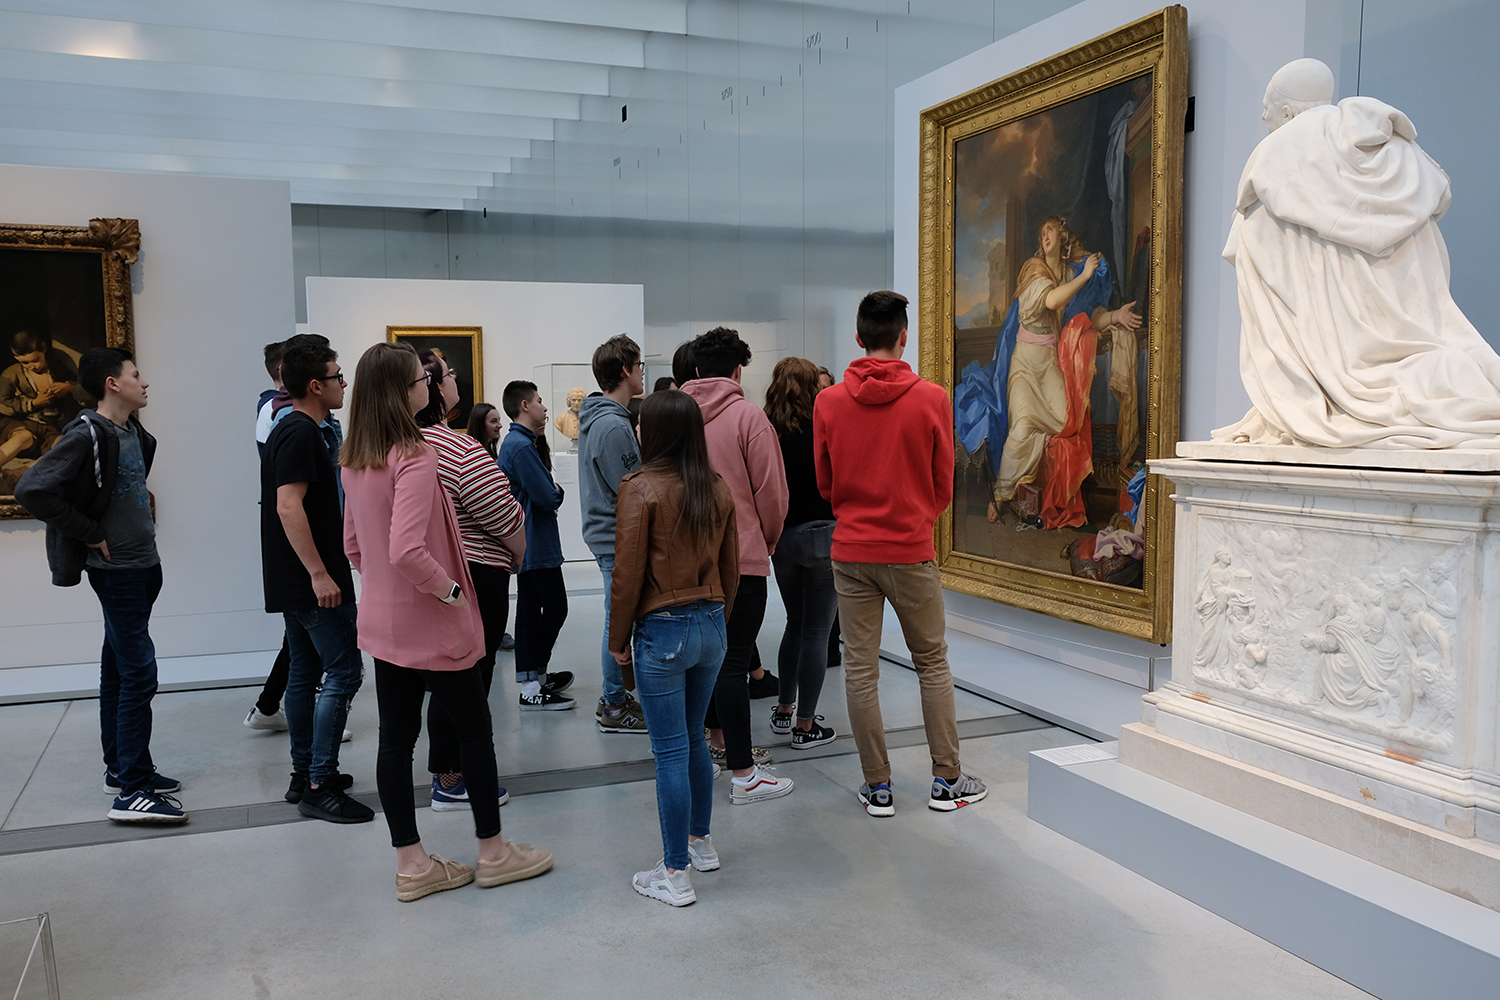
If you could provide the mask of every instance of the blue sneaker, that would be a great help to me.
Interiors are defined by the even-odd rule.
[[[872,787],[868,784],[862,785],[858,793],[859,800],[864,806],[867,813],[875,817],[889,817],[894,815],[895,811],[892,791],[887,783],[878,783]]]
[[[180,802],[170,795],[143,790],[129,795],[117,796],[107,815],[108,819],[124,823],[176,824],[188,821],[188,815],[182,810]]]
[[[179,792],[182,787],[181,782],[153,771],[147,790],[158,794]],[[103,790],[107,793],[119,796],[124,792],[118,777],[115,773],[105,770]]]
[[[431,810],[436,812],[471,810],[471,804],[464,779],[460,776],[457,784],[450,788],[442,788],[439,775],[433,775],[432,783]],[[499,805],[503,806],[509,799],[508,791],[503,787],[498,789],[499,795]]]

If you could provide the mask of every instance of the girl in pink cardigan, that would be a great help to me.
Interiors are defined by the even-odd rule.
[[[397,899],[405,902],[476,881],[485,888],[536,876],[552,868],[551,853],[502,840],[500,829],[498,783],[489,710],[476,661],[484,654],[483,625],[470,597],[473,590],[452,505],[438,480],[436,455],[424,440],[413,416],[429,402],[428,377],[410,345],[389,343],[372,346],[359,360],[351,397],[348,435],[341,453],[345,496],[345,549],[363,584],[358,615],[359,647],[374,656],[380,731],[376,783],[398,858]],[[463,772],[470,789],[478,846],[476,867],[452,862],[424,851],[416,825],[412,765],[426,690],[451,717],[458,736]]]

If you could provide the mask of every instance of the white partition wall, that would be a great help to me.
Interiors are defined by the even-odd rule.
[[[257,505],[259,487],[253,409],[257,394],[270,385],[262,364],[262,345],[293,333],[291,232],[288,183],[0,166],[0,220],[17,224],[86,225],[91,217],[138,218],[142,237],[141,257],[132,270],[136,356],[151,389],[142,420],[160,442],[149,486],[155,498],[165,585],[153,614],[152,631],[161,658],[175,658],[271,649],[280,643],[281,622],[263,612]],[[39,666],[91,663],[94,687],[103,629],[98,604],[86,583],[69,589],[51,587],[39,521],[0,521],[0,696]],[[90,686],[87,668],[63,684],[83,690]],[[269,656],[243,673],[269,668]]]
[[[1185,232],[1182,370],[1182,435],[1204,439],[1210,429],[1242,415],[1248,405],[1238,372],[1238,310],[1233,270],[1221,258],[1240,168],[1265,131],[1259,116],[1266,83],[1278,67],[1307,53],[1337,62],[1339,20],[1307,16],[1320,0],[1272,0],[1252,5],[1233,0],[1198,0],[1189,4],[1189,94],[1195,97],[1195,130],[1187,136],[1185,151]],[[1137,720],[1141,694],[1168,679],[1171,650],[949,591],[950,658],[958,682],[1084,732],[1112,739],[1118,725]],[[895,90],[894,287],[916,302],[918,295],[918,238],[919,116],[923,109],[1018,70],[1162,8],[1160,0],[1087,0]],[[885,645],[894,656],[904,655],[895,621],[887,621]],[[918,314],[913,308],[909,358],[917,357]]]

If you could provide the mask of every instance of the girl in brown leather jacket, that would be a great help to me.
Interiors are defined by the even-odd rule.
[[[738,541],[734,504],[728,486],[709,466],[701,413],[695,401],[679,390],[653,392],[643,403],[639,425],[643,466],[623,479],[618,496],[615,560],[612,578],[609,649],[624,670],[629,688],[632,667],[656,761],[658,806],[664,856],[654,869],[636,873],[631,884],[637,893],[680,907],[696,900],[687,869],[716,870],[720,861],[710,839],[714,770],[703,735],[703,720],[726,649],[726,618],[738,579]]]

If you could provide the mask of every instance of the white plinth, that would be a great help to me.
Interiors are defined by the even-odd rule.
[[[1500,546],[1500,475],[1173,459],[1151,462],[1152,470],[1174,482],[1177,502],[1173,670],[1169,684],[1144,698],[1142,722],[1164,736],[1458,838],[1500,843]]]
[[[1322,448],[1294,445],[1273,445],[1211,441],[1178,442],[1175,453],[1181,458],[1260,463],[1329,466],[1345,468],[1369,468],[1482,472],[1500,472],[1500,450],[1460,449],[1429,450],[1423,449],[1376,449]]]

